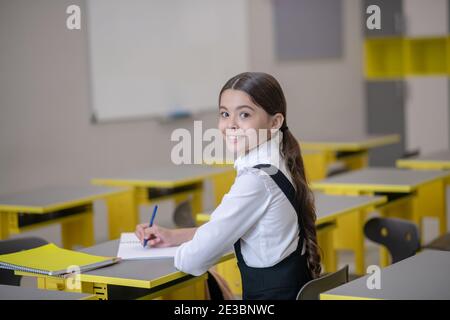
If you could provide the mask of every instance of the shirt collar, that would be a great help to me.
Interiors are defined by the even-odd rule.
[[[280,142],[281,140],[278,132],[273,135],[271,139],[263,143],[256,147],[251,150],[246,154],[237,158],[234,164],[235,170],[240,171],[245,168],[252,167],[259,164],[270,164],[278,168],[280,168],[282,160],[282,157],[280,153]]]

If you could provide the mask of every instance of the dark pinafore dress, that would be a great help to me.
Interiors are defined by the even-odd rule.
[[[234,247],[242,280],[243,296],[243,300],[291,300],[296,299],[297,294],[304,284],[311,280],[310,272],[307,265],[306,254],[302,255],[302,251],[304,239],[304,230],[302,225],[302,221],[296,199],[295,190],[291,183],[281,171],[274,167],[268,164],[261,164],[253,167],[271,173],[276,172],[276,174],[269,175],[283,192],[295,209],[297,215],[300,235],[297,249],[287,257],[273,266],[260,268],[250,267],[246,265],[241,253],[240,240],[235,243]]]

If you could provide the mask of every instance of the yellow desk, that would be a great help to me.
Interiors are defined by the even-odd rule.
[[[0,239],[7,239],[10,235],[51,224],[60,223],[62,227],[61,231],[63,248],[70,248],[76,245],[81,245],[85,247],[90,246],[94,243],[93,218],[93,202],[98,199],[103,199],[110,201],[120,202],[129,198],[131,199],[131,191],[123,188],[111,188],[87,185],[80,187],[71,186],[42,188],[34,190],[9,194],[0,195]]]
[[[328,175],[329,166],[336,162],[336,156],[332,153],[325,152],[319,151],[306,150],[302,150],[302,154],[304,165],[306,177],[309,182],[314,181],[321,180]]]
[[[81,286],[77,288],[72,287],[75,280],[16,271],[17,275],[36,277],[38,281],[38,287],[42,289],[78,292],[95,295],[99,299],[103,300],[110,299],[153,299],[162,297],[164,299],[204,299],[204,282],[207,278],[207,273],[197,277],[186,274],[174,268],[173,258],[164,259],[128,260],[112,265],[82,273],[79,278]],[[81,250],[89,254],[108,256],[116,256],[120,240],[113,240]],[[234,253],[230,253],[221,258],[220,262],[234,257]]]
[[[220,185],[223,178],[229,180],[230,172],[234,172],[233,167],[226,166],[222,167],[203,165],[169,165],[125,174],[119,174],[111,177],[97,178],[92,180],[92,184],[107,186],[125,186],[131,188],[133,195],[126,210],[113,199],[108,201],[109,225],[109,233],[110,239],[118,238],[122,232],[134,231],[136,226],[139,222],[138,215],[138,207],[143,204],[149,204],[155,201],[172,200],[177,204],[191,197],[191,202],[194,215],[203,210],[203,187],[205,179],[212,179],[215,186]]]
[[[434,217],[439,219],[441,235],[446,232],[446,202],[444,181],[450,177],[450,172],[440,171],[416,171],[393,168],[366,168],[359,170],[345,173],[312,183],[313,189],[322,191],[328,194],[353,195],[385,195],[388,199],[387,203],[378,207],[378,211],[384,216],[391,216],[413,220],[422,231],[422,217]],[[335,246],[339,249],[349,249],[355,251],[356,269],[357,274],[364,274],[364,245],[363,228],[365,221],[365,216],[353,214],[338,219],[338,225],[335,234]],[[386,250],[382,249],[381,255],[382,259],[381,264],[386,267],[389,259]],[[348,235],[358,229],[361,235],[354,239]]]
[[[334,244],[334,232],[338,218],[353,214],[354,213],[360,216],[365,216],[367,212],[373,211],[376,206],[384,203],[387,201],[386,197],[378,196],[356,196],[352,197],[327,195],[316,191],[315,196],[315,200],[317,219],[316,221],[318,242],[323,252],[322,261],[325,272],[334,272],[337,268],[337,259]],[[234,294],[242,294],[242,290],[240,273],[235,259],[217,265],[217,270],[228,282]],[[202,214],[198,216],[200,223],[208,221],[210,216],[209,214]],[[348,236],[356,239],[361,234],[354,230],[350,230]]]
[[[329,166],[337,161],[341,161],[345,163],[346,167],[350,170],[354,170],[366,167],[368,162],[368,153],[370,149],[400,142],[400,136],[396,134],[390,134],[388,135],[364,135],[349,137],[301,137],[300,144],[303,154],[305,164],[305,168],[310,181],[314,181],[322,179],[326,177]]]
[[[399,159],[396,163],[398,168],[410,169],[415,170],[450,170],[450,150],[443,150],[439,151],[412,158],[404,159]],[[447,188],[450,184],[450,179],[446,179],[445,184],[446,182]]]
[[[365,276],[319,295],[321,300],[371,300],[375,299],[398,300],[450,300],[450,278],[447,271],[450,270],[450,253],[443,251],[426,250],[414,256],[399,262],[381,270],[380,275],[380,289],[369,289],[367,286],[367,280],[371,275]]]
[[[443,150],[417,157],[406,159],[399,159],[396,163],[399,168],[411,169],[422,170],[450,170],[450,150]]]

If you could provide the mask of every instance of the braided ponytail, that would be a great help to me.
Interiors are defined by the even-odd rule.
[[[305,173],[303,161],[300,148],[298,142],[288,129],[283,131],[283,138],[281,147],[281,151],[286,163],[288,169],[294,182],[300,209],[304,235],[308,265],[312,278],[317,278],[321,272],[321,257],[320,257],[315,225],[316,217],[314,202],[314,196],[307,183]]]

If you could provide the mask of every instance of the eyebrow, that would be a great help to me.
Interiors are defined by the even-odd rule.
[[[241,105],[237,107],[236,106],[236,110],[239,110],[244,108],[248,108],[252,110],[252,111],[256,110],[254,108],[248,105]],[[219,109],[223,109],[228,110],[225,106],[219,106]]]

